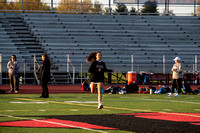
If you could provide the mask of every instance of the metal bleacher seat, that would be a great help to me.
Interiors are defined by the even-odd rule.
[[[148,16],[114,15],[97,15],[75,14],[40,14],[24,13],[24,19],[31,29],[31,30],[44,49],[55,63],[60,62],[58,63],[66,62],[66,54],[70,55],[70,60],[76,64],[84,63],[87,56],[94,51],[101,51],[103,54],[103,61],[108,62],[108,66],[112,67],[116,71],[122,71],[122,72],[130,70],[131,62],[131,55],[133,55],[136,66],[134,69],[140,66],[140,71],[148,71],[149,68],[153,72],[162,70],[162,58],[164,54],[166,57],[166,62],[173,65],[173,59],[176,55],[182,57],[185,63],[192,63],[195,55],[199,55],[200,41],[199,35],[200,33],[200,25],[198,17],[186,16]],[[115,63],[119,65],[111,65]]]

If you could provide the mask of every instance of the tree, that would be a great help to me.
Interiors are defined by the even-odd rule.
[[[173,10],[171,10],[166,14],[164,10],[162,16],[175,16],[175,13],[174,15]]]
[[[34,11],[35,10],[50,11],[50,7],[48,6],[46,5],[48,4],[44,4],[40,1],[42,0],[23,0],[24,5],[23,6],[24,6],[24,10],[33,10]],[[22,5],[21,2],[22,4],[22,0],[19,0],[20,4]]]
[[[7,0],[0,0],[0,9],[5,9],[5,8],[7,4]]]
[[[133,7],[132,6],[130,11],[131,15],[136,15],[136,9]]]
[[[200,16],[200,5],[199,5],[196,10],[197,17],[198,16]]]
[[[101,12],[103,12],[102,6],[103,5],[99,3],[101,2],[95,1],[93,8],[91,9],[93,13],[94,11],[94,14]]]
[[[82,5],[82,12],[91,12],[93,6],[91,0],[83,0]]]
[[[0,0],[0,9],[4,10],[21,10],[21,7],[20,3],[16,2],[18,3],[10,2],[8,4],[7,0]],[[9,11],[5,11],[7,12]]]
[[[33,10],[42,11],[40,10],[45,11],[50,11],[50,7],[45,4],[42,3],[41,0],[23,0],[23,10],[29,10],[29,11]],[[16,1],[18,2],[13,2],[7,3],[6,0],[1,0],[3,1],[0,6],[0,9],[7,10],[20,10],[18,11],[14,11],[17,12],[21,12],[22,8],[22,0]],[[2,6],[3,4],[3,8]]]
[[[105,15],[110,15],[111,12],[112,14],[113,10],[114,9],[107,7],[103,10],[105,10],[104,13],[105,11]]]
[[[78,7],[80,3],[79,2],[78,0],[61,0],[57,9],[57,11],[61,11],[62,12],[64,11],[69,12],[80,11],[79,7]]]
[[[141,15],[159,15],[158,12],[159,14],[157,7],[157,2],[153,0],[148,0],[150,1],[145,2],[143,6],[142,7],[144,8],[141,9],[141,13],[146,13]],[[148,14],[149,13],[151,14]]]
[[[126,6],[127,5],[121,4],[118,3],[116,6],[118,7],[116,8],[115,12],[118,12],[119,15],[127,15],[128,14],[128,10]]]
[[[83,0],[82,5],[81,4],[79,1],[80,0],[61,0],[57,9],[57,11],[61,11],[62,13],[66,12],[64,13],[74,13],[72,14],[76,13],[80,13],[81,11],[84,12],[91,12],[92,8],[92,4],[91,0]]]

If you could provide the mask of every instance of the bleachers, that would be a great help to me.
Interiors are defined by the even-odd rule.
[[[103,61],[105,61],[108,67],[112,68],[114,71],[123,72],[131,71],[131,55],[133,55],[134,63],[134,70],[139,71],[162,72],[163,55],[165,54],[166,72],[170,72],[171,67],[173,63],[173,58],[179,56],[182,58],[186,71],[193,70],[194,58],[197,54],[199,58],[200,40],[199,36],[200,34],[200,17],[184,16],[153,16],[107,15],[64,14],[47,14],[25,13],[17,14],[22,17],[24,21],[29,28],[36,39],[40,44],[43,50],[48,53],[54,65],[66,63],[66,55],[70,55],[70,59],[78,72],[82,62],[83,66],[83,71],[87,71],[89,64],[85,63],[86,58],[92,51],[101,51],[103,54]],[[58,67],[60,72],[65,70],[66,65],[61,65],[56,67]],[[2,32],[0,39],[3,41],[4,36]]]

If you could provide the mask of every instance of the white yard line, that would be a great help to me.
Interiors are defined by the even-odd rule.
[[[43,120],[31,119],[22,117],[18,117],[9,115],[6,115],[0,114],[1,117],[6,117],[20,119],[31,120],[39,122],[48,123],[58,125],[69,127],[82,129],[92,131],[94,132],[107,133],[107,132],[100,130],[96,130],[88,128],[77,126],[65,124],[56,122],[52,122]]]
[[[161,102],[175,102],[182,103],[195,104],[200,104],[199,102],[193,102],[181,101],[167,100],[151,99],[145,98],[140,98],[134,97],[134,99],[139,99],[151,101],[155,101],[156,103],[156,101]],[[169,98],[171,98],[170,96]]]
[[[149,112],[154,112],[163,113],[168,114],[166,113],[170,114],[174,114],[188,116],[196,117],[200,117],[200,116],[187,114],[178,113],[174,113],[159,111],[146,110],[142,109],[131,109],[127,108],[113,107],[104,106],[105,109],[114,109],[119,110],[134,111]],[[78,106],[84,106],[95,107],[97,106],[84,104],[77,103],[73,103],[59,102],[51,101],[47,101],[45,102],[53,103],[64,104],[68,104]],[[22,100],[32,101],[32,99],[30,99],[16,98]],[[154,101],[158,99],[150,99],[136,98],[139,99],[148,100],[152,100]],[[160,101],[164,101],[171,102],[169,101],[171,100],[157,100]],[[172,102],[177,102],[175,101],[171,101]],[[184,101],[183,103],[185,103]]]

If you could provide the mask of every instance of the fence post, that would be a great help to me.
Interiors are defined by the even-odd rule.
[[[24,1],[22,0],[22,12],[24,12]]]
[[[51,12],[54,12],[53,1],[54,0],[51,0]]]
[[[109,0],[109,13],[111,16],[111,0]]]
[[[81,1],[81,14],[83,14],[83,9],[82,4],[82,0]]]
[[[163,74],[165,74],[165,55],[163,55]]]
[[[2,84],[2,54],[0,54],[0,84]]]
[[[196,16],[196,5],[197,1],[195,0],[194,1],[194,16]]]
[[[137,15],[139,15],[140,14],[139,9],[139,0],[137,0]]]

